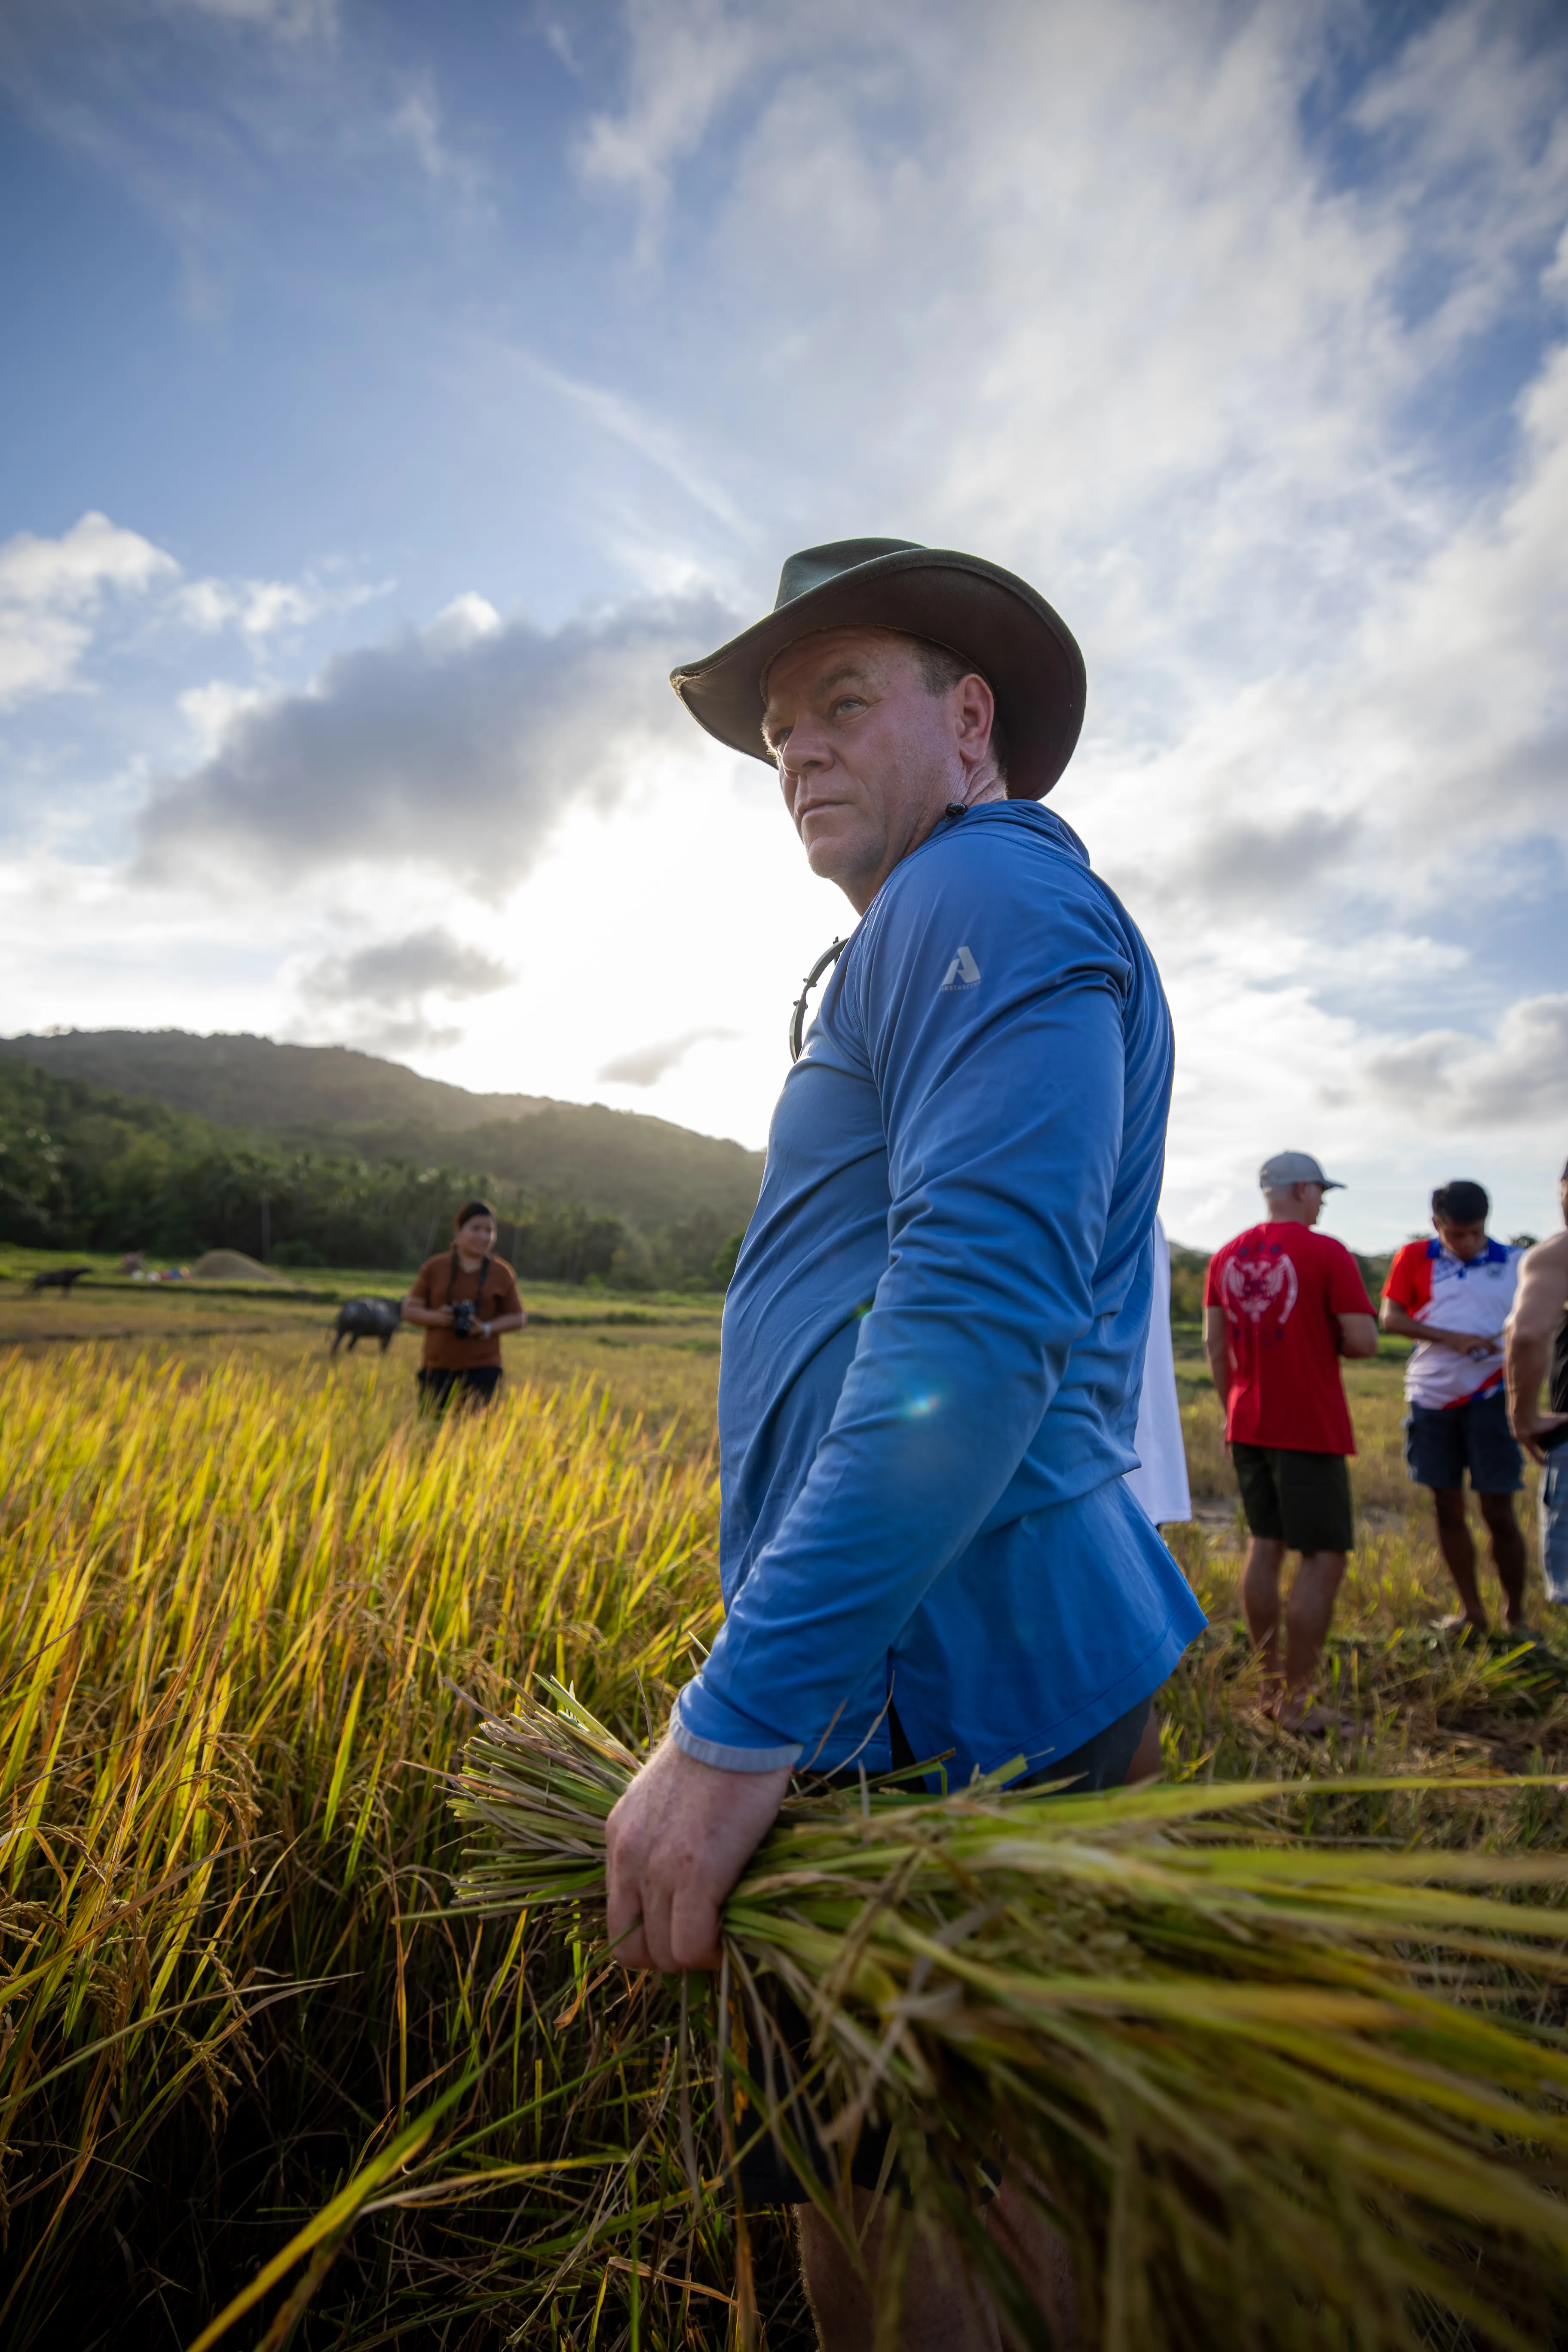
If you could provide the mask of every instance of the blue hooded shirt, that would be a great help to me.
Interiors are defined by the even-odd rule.
[[[700,1675],[679,1694],[671,1735],[689,1754],[728,1769],[889,1767],[888,1695],[918,1756],[953,1750],[947,1770],[958,1782],[1021,1756],[1034,1770],[1080,1746],[1157,1688],[1205,1620],[1179,1569],[1130,1491],[1173,1052],[1169,1014],[1148,947],[1065,823],[1022,801],[983,804],[937,830],[887,878],[840,958],[773,1117],[762,1192],[725,1304],[720,1390],[723,1627]]]

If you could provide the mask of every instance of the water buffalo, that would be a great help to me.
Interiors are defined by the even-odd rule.
[[[379,1339],[384,1354],[401,1326],[400,1303],[385,1297],[361,1297],[345,1301],[337,1313],[331,1352],[335,1354],[343,1338],[347,1336],[351,1353],[360,1337]]]
[[[31,1291],[37,1292],[48,1287],[58,1287],[68,1294],[73,1285],[80,1278],[93,1270],[88,1266],[78,1265],[49,1268],[36,1273],[29,1286]]]

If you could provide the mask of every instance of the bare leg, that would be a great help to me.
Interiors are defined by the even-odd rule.
[[[1286,1555],[1286,1544],[1280,1539],[1252,1537],[1248,1544],[1242,1581],[1242,1600],[1250,1637],[1260,1658],[1268,1683],[1277,1687],[1279,1680],[1278,1644],[1279,1609],[1279,1579]]]
[[[899,2352],[1037,2352],[1047,2335],[1020,2339],[1002,2326],[988,2292],[965,2273],[956,2247],[936,2247],[924,2239],[917,2241],[904,2282]],[[856,2190],[855,2217],[872,2278],[863,2279],[826,2222],[809,2205],[798,2210],[799,2242],[806,2292],[823,2352],[871,2352],[882,2296],[879,2277],[884,2257],[884,2225],[880,2214],[866,2228],[869,2195]],[[1005,2180],[986,2210],[985,2226],[1037,2295],[1054,2352],[1081,2352],[1072,2260],[1067,2242],[1023,2189]]]
[[[871,2278],[863,2278],[826,2221],[809,2205],[797,2210],[803,2276],[822,2352],[873,2352],[886,2239],[884,2214],[879,2212],[867,2228],[866,2218],[872,2201],[867,2191],[854,2191],[854,2216]],[[1000,2352],[1001,2336],[989,2296],[963,2269],[955,2248],[934,2251],[929,2239],[921,2236],[913,2248],[903,2286],[900,2352]]]
[[[1284,1728],[1300,1731],[1319,1731],[1331,1727],[1331,1718],[1311,1704],[1310,1686],[1331,1623],[1335,1599],[1346,1569],[1346,1553],[1321,1551],[1301,1555],[1286,1607],[1286,1653],[1285,1683],[1278,1717]]]
[[[1048,2221],[1037,2200],[1027,2198],[1013,2181],[1005,2179],[985,2214],[988,2231],[1009,2256],[1021,2277],[1031,2283],[1049,2328],[1054,2352],[1082,2352],[1076,2280],[1070,2250],[1066,2239]],[[1010,2352],[1038,2352],[1037,2344],[1016,2338],[1009,2326],[998,2330]]]
[[[1133,1786],[1160,1777],[1162,1770],[1162,1756],[1159,1717],[1152,1706],[1147,1723],[1126,1774],[1125,1786]]]
[[[1463,1487],[1449,1489],[1436,1487],[1433,1491],[1438,1545],[1457,1589],[1466,1621],[1479,1633],[1488,1631],[1487,1613],[1477,1584],[1475,1548],[1468,1518]]]
[[[1524,1624],[1523,1602],[1526,1569],[1526,1552],[1523,1536],[1515,1516],[1513,1495],[1481,1493],[1478,1498],[1481,1515],[1489,1531],[1493,1564],[1505,1595],[1507,1625],[1511,1629]]]

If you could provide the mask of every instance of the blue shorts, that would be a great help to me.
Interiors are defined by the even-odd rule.
[[[1509,1429],[1505,1394],[1500,1389],[1491,1395],[1443,1410],[1411,1403],[1405,1422],[1405,1457],[1411,1480],[1435,1489],[1462,1488],[1468,1469],[1471,1488],[1479,1494],[1510,1494],[1523,1486],[1522,1454]]]

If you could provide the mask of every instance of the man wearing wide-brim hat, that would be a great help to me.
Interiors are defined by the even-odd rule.
[[[785,563],[774,612],[672,681],[698,722],[722,742],[773,765],[813,871],[837,883],[862,919],[834,970],[775,1112],[763,1186],[726,1302],[721,1381],[724,1626],[702,1671],[681,1693],[668,1736],[610,1817],[610,1928],[629,1965],[715,1966],[720,1908],[796,1771],[890,1770],[944,1755],[950,1785],[1018,1759],[1018,1774],[1108,1787],[1150,1755],[1151,1698],[1204,1620],[1177,1567],[1129,1491],[1173,1060],[1170,1019],[1149,950],[1068,826],[1040,805],[1070,759],[1084,718],[1084,665],[1066,625],[1026,583],[980,558],[884,539],[813,548]],[[825,2344],[871,2342],[853,2277],[826,2226],[809,2212],[802,2246]],[[920,2344],[968,2343],[978,2318],[922,2282]]]

